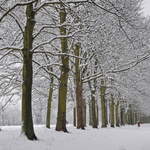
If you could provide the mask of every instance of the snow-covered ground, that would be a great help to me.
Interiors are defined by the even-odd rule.
[[[86,130],[78,130],[72,126],[68,126],[68,131],[69,129],[70,133],[56,132],[53,126],[50,130],[45,128],[44,126],[36,126],[35,129],[36,134],[40,140],[36,141],[31,141],[27,140],[24,136],[20,134],[20,127],[2,127],[2,131],[0,133],[0,150],[150,150],[150,125],[146,124],[148,125],[143,125],[139,128],[136,126],[129,126],[118,128],[97,129],[93,129],[90,127],[86,128]]]

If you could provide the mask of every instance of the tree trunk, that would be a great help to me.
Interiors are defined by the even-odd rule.
[[[100,127],[104,128],[107,127],[107,112],[106,107],[105,94],[106,88],[104,84],[104,80],[102,78],[101,83],[100,91],[101,103],[101,116],[102,126]]]
[[[22,91],[22,132],[26,135],[28,139],[32,140],[36,140],[37,138],[35,135],[33,126],[32,113],[32,80],[33,76],[32,59],[32,54],[31,49],[32,51],[33,37],[33,31],[35,24],[34,17],[34,13],[32,4],[31,4],[27,6],[26,11],[26,16],[27,20],[24,33],[24,47],[22,52],[23,54],[23,71],[22,78],[23,76]]]
[[[96,80],[94,80],[93,85],[94,86],[90,85],[93,83],[89,81],[90,82],[88,82],[91,94],[91,103],[90,101],[91,105],[91,116],[92,122],[91,120],[92,126],[93,128],[97,128],[98,126],[98,116],[97,112],[98,114],[97,109],[97,105],[95,97],[96,95]]]
[[[84,98],[83,100],[83,122],[85,128],[86,126],[86,102]]]
[[[62,65],[60,70],[61,70],[60,80],[58,96],[58,109],[57,118],[56,131],[62,131],[67,132],[66,125],[66,108],[67,92],[68,81],[69,65],[69,57],[67,56],[62,55],[61,57]],[[60,38],[61,43],[61,47],[62,53],[68,53],[68,39],[65,37],[61,37],[63,38]],[[66,22],[66,16],[67,16],[65,8],[61,2],[61,9],[59,14],[60,16],[60,25],[61,25]],[[60,35],[65,36],[67,31],[66,30],[66,26],[61,26],[60,29]]]
[[[76,107],[74,107],[73,110],[73,123],[76,128]]]
[[[116,126],[119,127],[120,125],[119,112],[119,101],[117,101],[117,103],[115,107],[116,120]]]
[[[96,105],[95,94],[95,90],[93,90],[92,93],[92,121],[93,119],[92,123],[93,122],[92,126],[93,128],[97,128],[98,125],[97,124],[96,109]]]
[[[112,94],[111,93],[111,98],[110,111],[110,120],[111,122],[110,123],[111,127],[115,127],[114,124],[115,124],[114,120],[115,122],[114,113],[114,99]]]
[[[129,108],[127,113],[128,115],[128,124],[133,125],[134,123],[134,118],[132,109],[132,105],[130,103]]]
[[[84,105],[82,91],[83,91],[82,86],[81,75],[80,68],[79,64],[80,66],[80,62],[78,58],[76,58],[75,62],[75,66],[76,78],[75,76],[76,80],[75,78],[76,84],[76,99],[77,115],[77,128],[80,129],[84,129],[85,125],[84,127],[84,107],[83,109]],[[80,56],[80,43],[79,43],[75,45],[75,54],[76,56]]]
[[[98,128],[99,122],[99,111],[97,101],[96,104],[96,116],[97,126]]]
[[[83,116],[84,118],[83,112],[84,114],[83,109],[83,104],[82,91],[82,87],[81,82],[78,82],[77,80],[76,94],[77,109],[77,128],[80,129],[84,129],[84,121]]]
[[[108,104],[107,99],[105,99],[105,112],[104,110],[105,116],[105,123],[107,127],[108,123],[108,109],[107,106],[108,108],[107,104],[107,102]]]
[[[48,98],[47,106],[47,110],[46,123],[46,127],[49,128],[50,128],[51,112],[51,105],[52,101],[53,89],[53,84],[54,78],[52,75],[51,80],[49,91]],[[50,70],[53,71],[52,67]]]
[[[124,126],[125,124],[125,109],[123,108],[122,107],[120,111],[121,115],[120,113],[121,119],[120,117],[121,121],[121,125]]]
[[[89,104],[89,125],[92,126],[93,125],[92,112],[92,101],[90,99]]]

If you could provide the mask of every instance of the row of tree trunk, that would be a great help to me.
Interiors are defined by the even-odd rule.
[[[36,22],[35,21],[35,12],[33,8],[33,3],[29,3],[26,8],[26,22],[23,39],[23,47],[22,51],[23,61],[23,71],[22,76],[23,80],[22,87],[22,130],[29,140],[36,140],[37,138],[34,132],[32,116],[32,89],[33,71],[33,67],[32,63],[33,59],[33,51],[32,53],[33,45],[33,33]],[[60,68],[60,74],[58,92],[58,109],[57,118],[56,131],[62,131],[67,132],[66,123],[66,104],[67,100],[68,82],[69,70],[70,72],[69,65],[69,56],[67,55],[69,51],[68,46],[67,29],[67,28],[64,24],[67,19],[67,15],[65,7],[63,3],[60,3],[60,13],[59,11],[60,25],[59,30],[61,35],[60,42],[61,52],[66,55],[61,55],[61,62],[62,66]],[[76,57],[75,62],[75,81],[76,89],[75,87],[76,99],[76,106],[74,109],[74,125],[79,129],[85,129],[86,123],[86,102],[83,96],[83,86],[81,73],[80,66],[80,61],[79,57],[81,52],[81,45],[78,41],[74,46],[74,53]],[[110,112],[110,121],[111,127],[115,127],[115,122],[117,126],[124,125],[126,119],[125,114],[125,110],[122,108],[120,112],[119,107],[119,102],[115,105],[113,95],[111,95]],[[90,114],[89,116],[90,120],[90,124],[94,129],[98,127],[99,118],[98,105],[96,99],[96,86],[95,88],[96,83],[94,81],[93,88],[91,87],[91,83],[89,83],[91,94],[91,100],[89,106],[90,106],[89,110]],[[106,87],[103,80],[101,80],[100,94],[101,104],[101,114],[102,128],[107,127],[108,123],[108,111],[106,98]],[[47,107],[47,113],[46,128],[50,128],[51,103],[52,102],[53,86],[54,79],[55,78],[51,77],[50,84],[49,93]],[[133,124],[133,119],[132,112],[128,112],[128,122]]]
[[[24,41],[23,43],[24,47],[22,51],[23,59],[23,71],[22,76],[23,80],[22,87],[22,132],[26,135],[28,139],[32,140],[36,140],[37,138],[35,135],[33,126],[32,113],[32,91],[33,69],[33,63],[32,65],[33,58],[33,54],[32,50],[33,46],[33,34],[35,23],[36,25],[35,18],[35,12],[33,8],[33,3],[31,3],[27,5],[26,10],[26,24],[24,34],[24,38],[23,36]],[[69,56],[65,55],[61,55],[61,61],[62,65],[60,68],[61,73],[60,74],[59,82],[58,97],[58,108],[57,119],[56,130],[58,131],[62,131],[67,132],[66,123],[66,107],[67,95],[68,85],[69,63]],[[76,106],[77,120],[77,128],[79,128],[84,129],[84,128],[86,124],[86,119],[85,106],[85,102],[82,95],[82,84],[81,79],[80,66],[79,68],[80,63],[79,59],[75,59],[75,66],[76,76],[75,80],[76,88],[76,102],[77,108]],[[61,37],[60,42],[62,53],[67,54],[68,54],[68,41],[67,34],[67,30],[66,26],[61,25],[66,22],[67,15],[64,4],[60,2],[60,10],[59,14],[60,22],[60,29],[59,27]],[[50,129],[50,124],[51,106],[53,90],[53,77],[51,77],[49,92],[47,107],[47,112],[46,127]],[[76,56],[80,56],[80,45],[78,42],[75,46],[75,50],[74,52]]]

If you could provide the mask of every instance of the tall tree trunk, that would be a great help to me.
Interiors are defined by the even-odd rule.
[[[97,128],[98,127],[97,118],[97,108],[95,96],[97,95],[95,95],[96,93],[96,80],[93,84],[94,84],[92,88],[92,85],[91,86],[92,82],[88,81],[90,82],[88,82],[91,94],[91,103],[90,101],[91,105],[91,115],[90,113],[91,117],[92,121],[91,120],[92,126],[93,128]]]
[[[83,112],[84,114],[83,110],[84,112],[83,107],[84,107],[83,104],[82,90],[82,86],[80,81],[79,83],[77,80],[76,94],[77,109],[77,128],[80,129],[84,129],[84,121],[83,116],[84,118]]]
[[[114,126],[115,122],[114,109],[114,98],[112,94],[111,93],[111,97],[110,110],[110,120],[111,122],[110,123],[111,127],[116,127]]]
[[[138,121],[138,113],[139,112],[135,111],[135,124],[138,123],[139,119]]]
[[[108,105],[107,107],[108,103],[108,101],[109,100],[105,99],[105,112],[104,110],[105,116],[105,123],[107,127],[108,123],[108,107],[107,109]]]
[[[61,71],[59,87],[58,98],[58,109],[57,118],[56,131],[62,131],[67,132],[66,125],[66,108],[67,92],[68,81],[69,65],[69,57],[67,56],[63,56],[62,54],[61,58],[62,64]],[[65,5],[64,7],[62,2],[61,4],[61,9],[59,14],[60,18],[60,25],[64,24],[66,21],[67,13],[66,15]],[[61,39],[60,37],[61,43],[61,47],[62,53],[68,53],[68,39],[66,37],[62,37]],[[66,31],[66,26],[61,26],[60,29],[60,35],[65,36],[67,34]]]
[[[80,61],[77,57],[75,61],[75,66],[76,78],[75,76],[76,80],[75,78],[76,84],[76,100],[77,116],[77,128],[80,129],[84,129],[85,125],[84,127],[84,109],[83,111],[84,107],[83,109],[84,105],[82,91],[83,91],[82,86],[81,75],[80,68],[79,64],[80,66]],[[77,43],[75,46],[75,54],[76,56],[80,56],[80,43]]]
[[[128,120],[128,124],[131,125],[132,123],[132,118],[131,105],[129,105],[129,108],[127,112]]]
[[[99,122],[99,111],[97,101],[96,104],[96,116],[97,126],[98,128]]]
[[[119,112],[119,101],[117,101],[117,104],[115,106],[115,112],[116,116],[115,114],[116,118],[116,126],[119,127],[120,125]]]
[[[85,128],[86,126],[86,102],[84,98],[83,100],[83,122]]]
[[[93,119],[92,123],[93,122],[92,126],[93,128],[97,128],[98,127],[97,122],[96,110],[97,112],[96,108],[96,104],[95,95],[95,90],[93,90],[92,93],[92,121]]]
[[[101,101],[101,116],[102,126],[100,127],[104,128],[107,127],[107,116],[106,103],[105,96],[106,86],[104,85],[104,81],[105,80],[101,79],[100,95]]]
[[[92,126],[93,125],[92,112],[92,101],[90,99],[89,104],[89,125]]]
[[[132,125],[136,124],[135,123],[135,118],[133,109],[131,104],[129,105],[128,114],[129,124]]]
[[[46,123],[46,127],[49,128],[50,128],[51,118],[51,105],[52,101],[53,89],[53,85],[54,77],[52,76],[50,80],[50,85],[48,97],[47,106],[47,110]],[[51,71],[54,71],[52,70],[54,69],[50,68]]]
[[[135,125],[136,121],[136,114],[134,110],[133,112],[133,125]]]
[[[24,47],[22,52],[23,54],[23,71],[22,78],[23,76],[22,91],[22,132],[26,135],[28,139],[32,140],[36,140],[37,138],[35,135],[33,126],[32,113],[32,80],[33,76],[32,59],[32,54],[31,49],[32,51],[33,37],[33,32],[35,24],[34,17],[35,14],[33,10],[33,5],[31,4],[27,6],[26,11],[26,16],[27,20],[24,33]]]
[[[126,109],[122,108],[120,110],[121,115],[120,113],[121,125],[124,126],[125,124],[125,110]]]
[[[74,107],[73,110],[73,123],[76,128],[76,107]]]

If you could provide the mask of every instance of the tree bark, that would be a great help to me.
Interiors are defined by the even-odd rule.
[[[99,111],[97,101],[96,104],[96,116],[97,126],[98,128],[99,122]]]
[[[119,127],[120,125],[119,112],[119,102],[118,100],[116,105],[115,106],[116,121],[116,127]]]
[[[61,131],[68,132],[66,128],[66,108],[67,92],[68,81],[69,65],[69,57],[67,56],[63,56],[62,54],[61,58],[62,66],[60,70],[61,70],[60,80],[58,96],[58,109],[57,118],[56,131]],[[64,7],[62,2],[61,5],[61,9],[59,14],[60,18],[60,25],[61,25],[66,22],[66,18],[67,16],[65,8],[65,5]],[[61,37],[63,38],[60,38],[61,43],[61,47],[62,53],[68,53],[68,39],[65,37]],[[60,29],[60,35],[65,36],[67,34],[66,31],[66,26],[61,26]]]
[[[76,128],[76,107],[74,107],[73,110],[73,123]]]
[[[100,91],[101,105],[101,119],[102,123],[101,127],[103,128],[107,127],[107,114],[106,105],[105,94],[106,88],[104,84],[104,80],[102,78],[101,83]]]
[[[120,113],[121,119],[120,117],[121,121],[121,125],[124,126],[125,124],[125,109],[123,108],[122,107],[120,111],[121,115]]]
[[[96,108],[96,104],[95,95],[95,91],[92,91],[92,121],[93,119],[92,123],[93,122],[92,126],[93,128],[97,128],[98,127],[97,123],[97,119],[96,112],[97,111]]]
[[[135,119],[134,112],[132,109],[133,109],[131,103],[129,106],[128,113],[128,117],[129,123],[130,125],[134,125],[135,120],[134,122]]]
[[[76,80],[75,78],[76,84],[76,99],[77,115],[77,128],[79,129],[83,129],[85,128],[84,119],[84,107],[83,109],[84,105],[82,91],[83,91],[82,86],[81,75],[80,68],[79,64],[80,66],[80,61],[77,57],[75,61],[75,66],[76,78],[75,76]],[[77,43],[75,46],[75,54],[76,56],[80,56],[80,43]]]
[[[90,99],[89,104],[89,125],[92,126],[93,125],[92,112],[92,101]]]
[[[107,107],[108,100],[106,98],[105,101],[105,112],[104,110],[105,116],[105,121],[106,127],[108,124],[108,107],[107,109],[108,105]]]
[[[28,139],[32,140],[36,140],[37,138],[35,135],[33,126],[32,113],[32,79],[33,74],[32,59],[32,54],[31,49],[32,51],[33,37],[33,31],[35,24],[34,17],[34,13],[32,4],[28,5],[27,4],[26,12],[26,16],[27,20],[24,33],[24,47],[22,52],[23,54],[23,71],[22,78],[23,76],[22,91],[22,132],[26,135]]]
[[[110,123],[111,127],[115,127],[115,125],[113,124],[115,124],[114,120],[115,122],[114,113],[114,99],[112,94],[111,93],[111,98],[110,111],[110,120],[111,122]]]
[[[48,99],[47,106],[47,110],[46,123],[46,127],[49,128],[50,128],[50,126],[51,120],[50,122],[51,118],[51,105],[52,101],[53,89],[53,85],[54,77],[52,76],[50,81],[51,81],[49,90]],[[50,70],[53,71],[52,67]]]
[[[85,128],[86,126],[86,101],[87,100],[83,99],[83,122]]]

